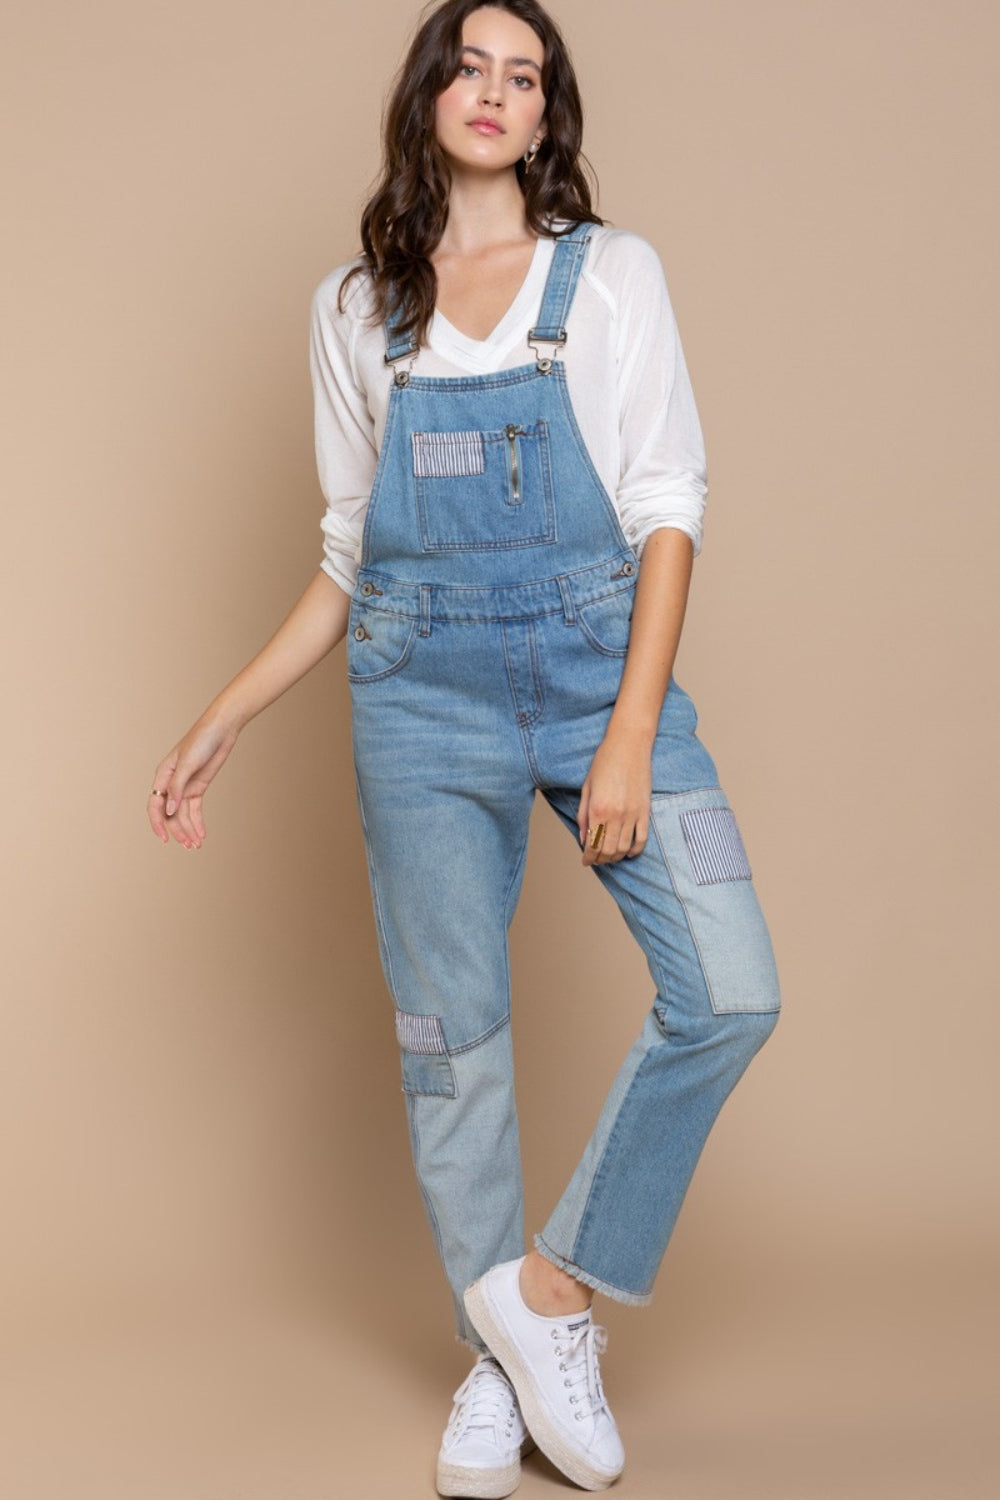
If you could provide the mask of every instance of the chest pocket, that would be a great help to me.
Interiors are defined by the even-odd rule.
[[[528,426],[512,422],[491,430],[416,431],[411,434],[412,462],[421,547],[424,552],[487,550],[537,545],[556,541],[556,530],[548,426],[544,419]]]

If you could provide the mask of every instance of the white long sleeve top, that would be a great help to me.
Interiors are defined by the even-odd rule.
[[[625,538],[640,557],[647,535],[662,525],[679,528],[691,537],[695,556],[701,550],[707,478],[702,431],[664,273],[657,251],[643,237],[624,229],[595,225],[565,328],[568,340],[557,355],[565,364],[570,398],[586,448],[618,514]],[[372,306],[370,276],[356,277],[340,313],[336,298],[344,275],[363,258],[358,256],[331,271],[314,291],[310,313],[310,366],[314,395],[317,474],[325,500],[323,569],[348,593],[353,593],[359,566],[363,528],[384,429],[393,374],[386,364],[383,327],[364,321]],[[412,369],[415,375],[442,376],[490,373],[535,361],[525,338],[537,320],[555,243],[552,237],[538,237],[528,274],[506,314],[485,341],[468,338],[436,311]]]

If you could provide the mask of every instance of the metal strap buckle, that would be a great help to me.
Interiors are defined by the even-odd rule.
[[[559,337],[555,339],[544,339],[536,342],[533,337],[535,330],[533,329],[528,332],[527,342],[536,355],[536,364],[539,373],[549,374],[558,351],[567,341],[567,335],[565,329],[560,329]],[[539,352],[539,343],[552,346],[554,352],[551,358],[542,356]]]
[[[398,355],[390,357],[387,353],[383,356],[386,365],[395,367],[401,360],[410,360],[410,366],[405,369],[399,369],[393,368],[394,383],[398,386],[405,386],[409,382],[411,368],[417,357],[419,350],[411,345],[409,349]]]

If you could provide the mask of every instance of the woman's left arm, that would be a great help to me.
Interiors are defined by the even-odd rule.
[[[584,864],[608,863],[641,853],[647,842],[651,795],[652,749],[679,642],[687,604],[694,553],[691,536],[676,527],[661,527],[651,532],[644,543],[636,585],[628,649],[616,702],[604,737],[595,754],[583,786],[578,815]],[[605,832],[600,850],[587,848],[587,829],[604,822]]]
[[[617,701],[582,788],[578,817],[584,864],[612,862],[641,853],[648,836],[654,742],[684,620],[694,559],[701,549],[707,478],[704,443],[698,412],[662,263],[652,243],[628,231],[615,231],[601,239],[592,270],[617,308],[615,356],[621,464],[615,497],[625,537],[640,558],[628,647]],[[604,822],[605,832],[600,851],[587,849],[586,828]]]

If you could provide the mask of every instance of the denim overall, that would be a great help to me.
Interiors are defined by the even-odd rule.
[[[522,1175],[512,1062],[508,932],[522,883],[531,807],[539,789],[580,846],[576,818],[581,789],[615,702],[627,649],[638,562],[581,438],[557,351],[568,342],[567,322],[592,228],[584,222],[557,240],[536,326],[529,331],[530,362],[495,374],[434,378],[410,374],[417,347],[386,323],[386,363],[394,368],[386,425],[366,517],[359,572],[350,607],[347,648],[356,780],[381,959],[394,1010],[411,1150],[429,1222],[454,1300],[458,1340],[477,1350],[485,1347],[463,1308],[462,1290],[492,1264],[524,1254]],[[702,1146],[722,1104],[776,1023],[780,1002],[774,955],[739,831],[710,755],[697,737],[694,702],[671,676],[652,752],[653,793],[648,844],[639,856],[593,867],[644,951],[655,988],[650,1010],[610,1089],[575,1171],[534,1245],[543,1255],[614,1300],[645,1305]],[[590,1007],[615,995],[580,996],[581,1027]]]

